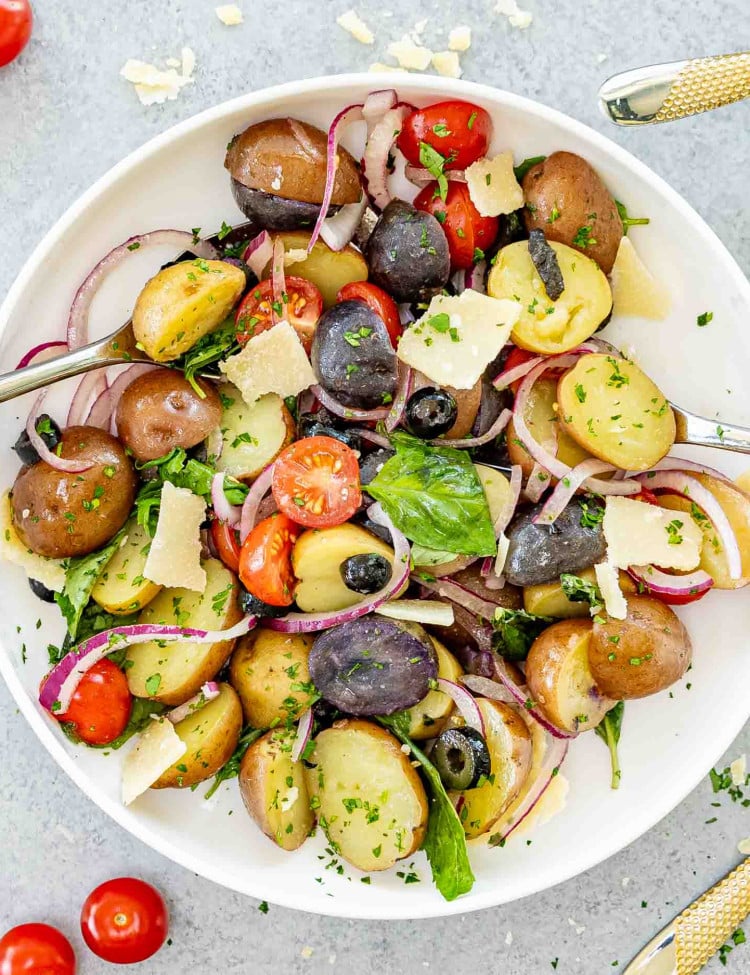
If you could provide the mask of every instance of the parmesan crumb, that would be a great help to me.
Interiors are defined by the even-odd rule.
[[[433,54],[432,59],[432,64],[438,74],[444,77],[455,78],[461,78],[462,72],[458,55],[455,51],[444,51]]]
[[[226,26],[235,26],[243,23],[244,17],[241,9],[235,4],[226,4],[215,7],[215,12],[219,20]]]
[[[596,58],[597,64],[601,64],[608,59],[608,54],[602,52],[602,53],[597,54]]]
[[[181,54],[181,70],[183,78],[191,78],[196,64],[196,57],[194,51],[188,47],[183,47]]]
[[[192,83],[194,79],[184,74],[185,62],[183,58],[183,73],[179,74],[175,68],[161,70],[152,64],[135,59],[129,59],[120,71],[122,77],[133,84],[137,95],[142,104],[146,106],[163,103],[167,100],[175,100],[183,87]]]
[[[406,34],[398,41],[391,42],[388,47],[387,53],[396,60],[401,67],[406,69],[423,71],[427,69],[433,57],[433,52],[425,47],[415,44],[413,38]]]
[[[741,854],[746,855],[750,855],[750,837],[742,840],[738,843],[738,850]]]
[[[336,22],[341,28],[349,33],[359,42],[366,45],[372,45],[375,39],[374,35],[366,23],[362,20],[354,9],[350,9],[338,17]]]
[[[463,52],[469,49],[471,45],[471,28],[466,25],[461,25],[454,28],[450,31],[448,45],[450,51]]]
[[[314,952],[313,948],[308,946],[304,946],[300,953],[302,958],[307,959],[311,958]]]
[[[744,754],[732,762],[729,767],[733,786],[744,786],[747,775],[747,764],[746,755]]]
[[[407,73],[403,67],[389,65],[381,62],[375,62],[370,65],[368,70],[373,73],[386,73],[390,72]]]
[[[505,938],[505,944],[509,946],[512,944],[513,940],[513,936],[511,931],[508,931]]]
[[[511,26],[521,29],[525,29],[529,27],[533,20],[533,13],[523,10],[518,5],[517,0],[497,0],[495,8],[495,12],[506,16]]]

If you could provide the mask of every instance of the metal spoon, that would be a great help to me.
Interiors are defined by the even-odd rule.
[[[612,76],[599,89],[600,104],[606,116],[617,124],[627,126],[672,121],[717,108],[750,97],[750,52],[741,52],[640,67]]]

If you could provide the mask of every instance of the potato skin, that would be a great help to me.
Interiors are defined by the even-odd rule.
[[[137,479],[133,466],[121,443],[107,432],[95,427],[73,426],[63,431],[61,456],[68,459],[87,459],[93,466],[80,474],[58,471],[43,461],[22,469],[16,478],[11,499],[14,524],[19,537],[31,550],[41,555],[54,558],[78,557],[96,550],[109,541],[126,522],[135,498]]]
[[[686,628],[670,607],[652,597],[633,595],[627,597],[628,612],[625,620],[608,619],[603,623],[595,622],[589,652],[589,661],[592,674],[602,692],[615,699],[633,699],[649,696],[667,688],[683,676],[692,660],[692,644]]]
[[[303,634],[286,634],[259,627],[239,639],[230,662],[230,682],[239,694],[246,722],[256,728],[269,728],[298,716],[310,704],[311,692],[299,688],[311,686],[308,660],[313,638]]]
[[[547,239],[569,245],[596,261],[607,275],[613,266],[623,231],[622,223],[613,197],[597,173],[585,159],[573,153],[559,150],[529,169],[522,182],[526,204],[523,212],[527,231],[541,229]],[[591,245],[583,246],[575,242],[580,229],[590,226]]]
[[[154,369],[140,376],[126,388],[117,406],[116,417],[118,436],[139,462],[153,460],[166,454],[173,448],[190,448],[201,442],[221,422],[222,408],[218,393],[211,382],[197,381],[205,396],[200,397],[182,373],[168,369]]]
[[[327,150],[327,136],[323,131],[308,123],[289,118],[266,119],[250,126],[233,138],[228,149],[224,165],[234,179],[246,186],[283,198],[316,204],[322,204],[325,186]],[[340,205],[358,202],[362,192],[357,164],[351,154],[339,145],[337,152],[339,162],[334,185],[332,205]]]

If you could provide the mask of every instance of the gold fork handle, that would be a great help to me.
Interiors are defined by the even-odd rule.
[[[609,78],[599,90],[600,102],[605,113],[611,120],[621,125],[637,125],[675,120],[723,106],[750,97],[750,51],[741,53],[713,56],[649,66],[628,71]]]
[[[681,913],[674,921],[676,960],[676,975],[695,975],[730,937],[750,913],[750,859],[748,859]]]

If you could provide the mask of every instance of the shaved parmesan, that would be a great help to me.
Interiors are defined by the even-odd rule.
[[[438,626],[452,626],[454,622],[454,612],[452,606],[447,603],[439,601],[416,599],[395,599],[382,604],[375,612],[379,615],[396,620],[428,624]]]
[[[235,4],[226,4],[215,7],[215,12],[220,21],[227,26],[234,26],[242,24],[244,19],[241,9]]]
[[[703,536],[701,530],[690,517],[677,512],[623,497],[609,496],[606,500],[603,528],[607,546],[607,561],[614,567],[625,569],[631,566],[654,565],[664,569],[690,571],[699,565]]]
[[[134,59],[129,59],[120,71],[121,76],[133,84],[139,99],[143,105],[160,104],[167,100],[175,100],[183,87],[190,84],[195,80],[183,73],[179,73],[173,68],[164,71],[151,64]],[[185,63],[184,57],[182,63],[184,73]]]
[[[438,296],[433,298],[425,314],[403,333],[396,352],[399,359],[421,372],[438,385],[464,389],[471,389],[508,340],[512,328],[520,315],[521,307],[517,302],[490,297],[468,288],[459,296]]]
[[[255,335],[240,352],[219,364],[220,369],[239,390],[247,405],[253,405],[260,396],[273,392],[284,398],[294,395],[316,383],[316,378],[304,349],[295,331],[288,322],[282,321],[270,329]]]
[[[511,151],[505,151],[491,159],[487,157],[474,163],[466,169],[465,174],[471,200],[481,215],[488,217],[510,213],[524,206],[523,191],[514,175],[513,158]]]
[[[750,838],[746,838],[738,843],[738,851],[742,854],[746,856],[750,855]]]
[[[745,785],[747,774],[747,764],[746,755],[744,753],[735,760],[729,766],[733,786],[741,786]]]
[[[462,52],[468,50],[471,45],[471,28],[466,25],[461,25],[454,28],[450,31],[448,46],[451,51]]]
[[[181,54],[181,70],[184,78],[190,78],[194,70],[196,63],[196,57],[194,51],[188,47],[183,47]]]
[[[606,562],[594,566],[597,583],[601,592],[607,614],[612,618],[622,620],[627,617],[627,603],[619,584],[619,572],[612,563]]]
[[[205,518],[206,505],[203,499],[184,488],[175,487],[171,482],[165,482],[162,488],[159,514],[156,531],[150,547],[142,575],[152,582],[172,588],[184,588],[202,593],[206,587],[206,573],[200,562],[201,548],[200,527]]]
[[[121,788],[122,802],[127,806],[155,783],[161,775],[183,756],[187,750],[187,744],[180,739],[172,723],[164,718],[160,718],[151,722],[146,729],[137,737],[134,748],[127,755],[123,764]]]
[[[343,29],[349,33],[362,44],[370,45],[374,43],[375,38],[373,33],[364,21],[362,20],[354,9],[350,9],[338,17],[336,23]]]
[[[48,558],[35,553],[25,545],[17,534],[12,518],[12,511],[9,490],[0,497],[0,558],[22,568],[29,579],[35,579],[51,590],[58,592],[63,591],[66,575],[62,560]]]
[[[546,823],[565,809],[569,790],[569,782],[563,774],[559,773],[552,779],[542,795],[537,802],[516,828],[512,835],[517,836],[528,834]]]
[[[611,273],[614,315],[640,317],[655,320],[663,320],[669,313],[671,302],[669,293],[663,285],[655,280],[640,258],[628,237],[622,237]]]
[[[307,260],[308,256],[307,250],[304,248],[292,248],[284,252],[284,263],[285,267]]]
[[[444,77],[455,78],[461,78],[462,72],[458,55],[455,51],[444,51],[432,54],[432,64],[438,74]]]
[[[380,62],[375,62],[370,65],[368,70],[373,73],[386,73],[393,72],[406,73],[406,69],[399,67],[390,65]]]
[[[425,47],[415,44],[413,39],[407,34],[398,41],[391,42],[386,52],[397,61],[400,66],[406,69],[423,71],[429,66],[433,56],[433,52]]]
[[[529,27],[533,20],[533,14],[520,8],[515,0],[497,0],[495,8],[495,12],[505,15],[508,19],[510,25],[519,29],[525,29]]]

